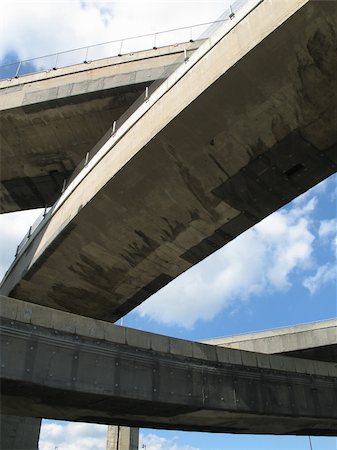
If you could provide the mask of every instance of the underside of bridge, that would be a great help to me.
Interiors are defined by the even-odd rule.
[[[2,294],[93,317],[114,321],[134,308],[177,276],[212,253],[286,203],[335,172],[337,156],[336,104],[337,42],[334,24],[337,19],[337,4],[333,2],[287,1],[264,1],[217,41],[204,44],[202,56],[195,63],[192,57],[181,69],[185,74],[164,92],[161,98],[150,105],[144,114],[87,174],[74,190],[65,196],[43,229],[29,244],[8,273],[1,287]]]
[[[323,343],[314,339],[312,346],[289,347],[279,351],[262,351],[262,346],[270,346],[271,336],[253,348],[227,339],[229,349],[134,331],[92,318],[115,321],[176,277],[282,206],[337,170],[336,94],[336,32],[337,8],[335,2],[298,0],[264,1],[216,42],[209,40],[207,51],[139,118],[116,144],[58,204],[50,220],[28,244],[6,275],[0,291],[33,303],[1,297],[1,389],[3,414],[145,427],[218,432],[336,436],[337,423],[336,342]],[[105,97],[104,76],[98,93],[83,80],[84,92],[61,97],[59,88],[26,93],[22,104],[5,111],[5,132],[1,138],[8,157],[1,197],[3,212],[49,204],[63,179],[117,117],[146,85],[146,71],[129,88],[116,84]],[[26,163],[17,163],[13,148],[33,157]],[[159,78],[161,69],[156,61],[151,77]],[[18,84],[6,93],[10,95],[28,87]],[[39,136],[42,129],[56,136],[50,148],[50,134]],[[33,124],[36,135],[25,134]],[[266,355],[262,353],[282,353],[288,356]],[[80,110],[86,120],[75,117]],[[98,115],[92,125],[92,110]]]
[[[29,416],[88,422],[157,428],[237,433],[318,435],[335,436],[337,429],[336,390],[337,369],[334,363],[313,361],[237,350],[187,341],[130,329],[20,301],[12,298],[1,297],[1,379],[2,413],[18,416]]]
[[[324,361],[337,363],[337,319],[333,319],[324,321],[313,323],[281,328],[260,332],[251,333],[235,336],[223,337],[211,339],[204,342],[208,344],[249,351],[260,352],[266,354],[278,354],[319,361]]]
[[[1,97],[0,114],[1,181],[0,190],[0,213],[50,206],[60,194],[63,183],[89,151],[93,148],[107,131],[112,129],[112,125],[145,91],[145,87],[171,73],[184,58],[184,49],[190,51],[200,43],[174,45],[153,50],[142,51],[83,64],[25,76],[18,79],[0,80],[0,93]]]

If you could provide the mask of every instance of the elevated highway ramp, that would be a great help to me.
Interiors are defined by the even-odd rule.
[[[249,2],[235,19],[218,30],[143,103],[68,186],[36,233],[24,245],[2,283],[1,290],[3,294],[92,317],[115,321],[179,275],[282,206],[336,171],[337,152],[336,107],[336,76],[337,70],[335,25],[337,18],[337,4],[333,2],[318,2],[303,0]]]

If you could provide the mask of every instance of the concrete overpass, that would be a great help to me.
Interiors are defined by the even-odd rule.
[[[320,361],[327,361],[337,363],[337,319],[332,319],[319,322],[275,329],[227,337],[223,337],[211,339],[204,342],[208,344],[268,354],[279,354]]]
[[[49,206],[55,201],[61,190],[63,183],[85,156],[111,127],[113,122],[118,119],[126,111],[154,80],[167,77],[185,58],[184,50],[188,53],[200,43],[185,43],[157,49],[137,52],[76,65],[0,81],[1,166],[0,213]]]
[[[331,319],[318,322],[299,325],[239,335],[209,339],[201,342],[209,345],[213,345],[267,354],[277,354],[318,361],[324,361],[333,363],[337,363],[337,319]],[[114,436],[119,428],[115,426],[109,426],[108,431],[108,436]],[[132,444],[129,439],[125,445],[125,450],[133,450]],[[133,428],[129,432],[131,432],[134,440],[138,430]],[[122,427],[122,432],[128,437],[129,436],[127,427]],[[106,450],[110,450],[108,445]],[[111,450],[115,450],[113,446]]]
[[[335,436],[337,428],[336,389],[337,369],[334,363],[263,354],[186,341],[130,329],[1,296],[1,379],[2,413],[18,416],[30,416],[91,422],[161,428],[236,433],[260,433]],[[329,337],[329,343],[336,344],[336,333],[332,342]],[[336,332],[337,321],[333,325]]]
[[[298,195],[336,171],[336,69],[334,24],[337,18],[337,5],[333,2],[313,2],[305,0],[267,1],[236,16],[236,21],[220,29],[195,52],[136,112],[108,141],[73,182],[68,187],[35,237],[31,239],[14,263],[4,280],[0,290],[3,294],[97,318],[115,321],[180,274]]]

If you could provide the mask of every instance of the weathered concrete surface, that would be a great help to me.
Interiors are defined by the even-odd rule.
[[[164,86],[166,91],[157,102],[143,105],[148,110],[82,180],[78,186],[61,200],[51,219],[12,268],[1,287],[3,294],[97,318],[114,321],[138,305],[177,276],[301,193],[336,171],[337,135],[335,116],[337,59],[335,49],[337,42],[334,25],[337,19],[337,2],[308,2],[304,0],[269,1],[262,3],[218,41],[219,33],[197,51],[181,69],[182,78],[178,79],[178,71]]]
[[[10,416],[2,414],[0,416],[0,450],[38,450],[38,445],[41,422],[41,418],[21,417],[12,415]]]
[[[146,86],[163,77],[168,70],[172,70],[184,58],[184,49],[197,47],[199,43],[174,45],[167,47],[134,53],[64,68],[53,71],[39,73],[9,80],[0,81],[1,173],[0,198],[0,213],[24,209],[43,207],[54,201],[62,186],[64,180],[111,126],[144,91]]]
[[[117,426],[109,426],[107,434],[107,441],[106,450],[139,450],[139,428],[133,428]]]
[[[210,345],[214,345],[268,354],[281,354],[296,357],[337,363],[337,319],[332,319],[319,322],[274,329],[261,332],[257,332],[240,335],[211,339],[204,342]]]
[[[275,329],[264,331],[232,336],[209,339],[202,342],[209,345],[213,345],[268,354],[279,354],[301,358],[337,363],[337,319],[332,319],[313,323]],[[110,428],[114,429],[114,426],[109,426],[108,432],[115,433]]]
[[[236,433],[257,433],[313,435],[337,435],[337,368],[334,364],[273,355],[268,355],[196,343],[134,330],[1,296],[1,380],[2,410],[4,414],[34,415],[49,418],[122,425]]]

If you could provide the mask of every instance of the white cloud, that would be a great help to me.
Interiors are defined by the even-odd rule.
[[[64,422],[60,421],[55,422],[47,421],[42,422],[39,444],[39,450],[106,450],[107,426],[97,424]],[[167,438],[159,436],[153,433],[146,434],[140,432],[139,441],[139,449],[143,448],[147,450],[199,450],[201,449],[188,445],[180,444],[177,437]]]
[[[140,433],[139,449],[143,448],[147,450],[200,450],[199,448],[193,447],[189,445],[181,445],[177,442],[177,438],[174,437],[170,439],[165,438],[151,433],[146,435]]]
[[[2,277],[14,258],[16,248],[29,229],[29,228],[40,214],[42,210],[38,209],[34,210],[4,214],[0,215],[1,242],[0,261],[0,280]]]
[[[5,0],[2,4],[0,28],[1,32],[0,47],[0,60],[8,51],[14,51],[18,53],[20,59],[25,59],[122,38],[143,34],[215,20],[225,9],[229,1],[163,1],[159,2],[143,1],[121,1],[107,2],[74,0],[69,2],[65,1],[11,1]],[[141,48],[150,48],[152,44],[148,47],[145,43]]]
[[[295,207],[290,209],[276,212],[208,258],[203,262],[195,266],[172,282],[137,308],[136,312],[142,317],[146,317],[170,325],[179,325],[185,327],[191,327],[199,320],[212,320],[222,309],[230,307],[236,308],[239,303],[246,301],[253,295],[279,290],[288,290],[291,286],[293,273],[310,269],[312,263],[313,243],[315,238],[311,230],[312,217],[317,201],[315,197],[307,201],[307,197],[303,197],[301,202],[297,202]]]
[[[42,423],[39,444],[39,450],[105,450],[106,444],[107,426],[103,425],[82,423],[66,423],[62,422],[54,423],[43,422]]]
[[[308,201],[308,200],[314,196],[322,195],[322,194],[327,192],[330,188],[331,181],[332,182],[334,182],[334,178],[335,177],[331,176],[322,181],[316,185],[293,200],[292,203],[294,205],[299,205],[303,204]]]
[[[314,275],[306,277],[303,282],[303,286],[309,290],[311,294],[315,293],[324,285],[331,282],[336,282],[337,278],[337,268],[335,263],[328,263],[324,265],[319,267]]]
[[[337,219],[332,219],[328,220],[325,220],[321,221],[319,225],[319,229],[318,233],[320,238],[328,238],[331,236],[336,236],[337,226]]]

